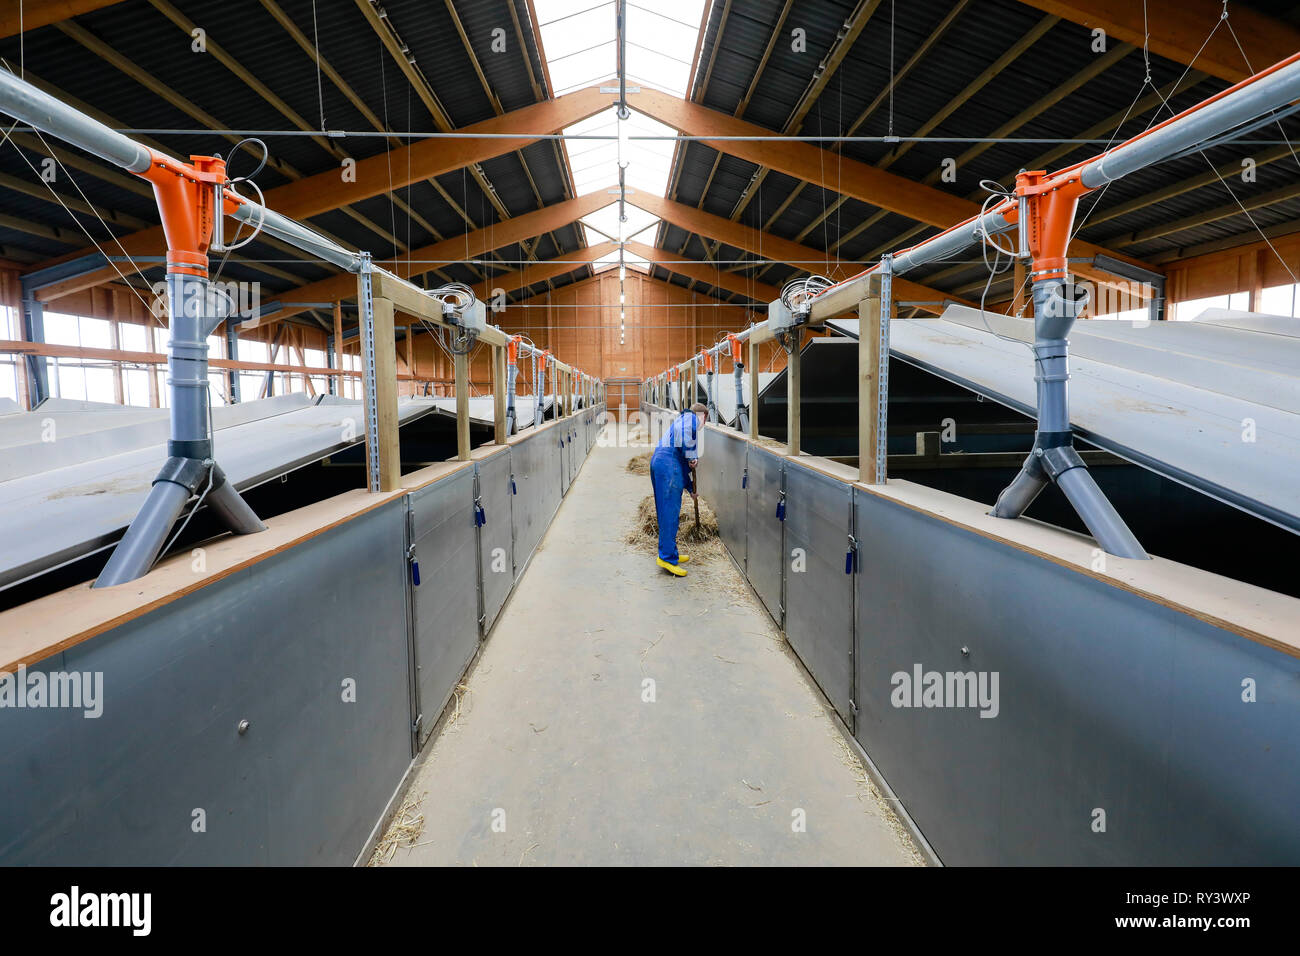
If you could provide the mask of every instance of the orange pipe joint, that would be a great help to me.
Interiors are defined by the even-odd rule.
[[[1079,198],[1092,190],[1082,184],[1080,171],[1074,170],[1048,178],[1044,171],[1020,172],[1016,179],[1016,194],[1026,200],[1027,211],[1025,227],[1028,248],[1033,260],[1033,279],[1064,279],[1068,271],[1068,248]],[[1005,217],[1018,220],[1018,209]]]
[[[191,163],[187,164],[154,151],[153,160],[147,169],[138,174],[152,185],[168,247],[167,258],[168,272],[208,277],[207,253],[210,245],[216,216],[226,211],[215,209],[216,186],[227,181],[225,160],[214,156],[190,156]]]
[[[730,346],[732,363],[736,365],[743,366],[743,340],[733,333],[727,333],[727,339]]]

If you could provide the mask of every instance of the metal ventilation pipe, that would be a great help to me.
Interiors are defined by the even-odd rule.
[[[230,314],[229,302],[213,293],[209,279],[168,269],[167,283],[170,336],[168,346],[169,429],[168,457],[151,486],[148,497],[93,586],[99,588],[123,584],[146,574],[157,560],[174,525],[193,495],[200,495],[194,509],[206,503],[234,533],[247,534],[263,531],[266,527],[222,472],[214,460],[208,392],[208,331]]]
[[[1082,306],[1063,278],[1047,278],[1034,281],[1035,335],[1034,351],[1038,422],[1033,447],[1017,476],[1000,495],[991,514],[1001,518],[1020,518],[1050,480],[1057,483],[1099,544],[1108,553],[1124,558],[1145,559],[1149,556],[1097,484],[1074,447],[1068,407],[1068,334]]]

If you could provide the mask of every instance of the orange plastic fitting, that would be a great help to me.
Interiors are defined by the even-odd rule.
[[[727,336],[731,351],[731,358],[734,364],[739,365],[743,365],[743,355],[742,350],[743,346],[743,342],[735,333],[728,333]]]
[[[704,357],[705,371],[708,375],[714,372],[714,357],[712,353],[713,352],[705,351],[701,353]]]
[[[516,335],[509,339],[507,347],[507,354],[508,364],[512,366],[517,366],[519,348],[522,336]]]
[[[168,247],[167,258],[167,272],[208,277],[207,254],[211,241],[216,215],[225,213],[215,209],[215,185],[227,182],[225,160],[214,156],[191,156],[189,165],[153,150],[151,165],[139,175],[152,185]]]
[[[1079,198],[1090,191],[1082,183],[1078,171],[1048,178],[1044,170],[1021,172],[1016,179],[1016,195],[1026,197],[1028,209],[1026,227],[1029,250],[1033,257],[1034,279],[1064,278],[1068,271],[1068,247]]]

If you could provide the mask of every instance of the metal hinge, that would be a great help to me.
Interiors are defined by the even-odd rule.
[[[851,713],[856,716],[859,712],[858,707],[853,699],[849,699],[848,703]]]
[[[411,725],[412,732],[418,736],[422,725],[423,715],[421,714],[416,716]]]

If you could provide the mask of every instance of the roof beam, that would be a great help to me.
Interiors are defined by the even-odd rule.
[[[1222,20],[1225,5],[1217,0],[1146,0],[1141,4],[1128,0],[1020,0],[1027,5],[1091,29],[1103,29],[1109,37],[1141,47],[1146,43],[1151,52],[1182,65],[1194,67],[1234,84],[1294,53],[1300,46],[1300,30],[1277,18],[1257,12],[1242,4],[1232,4],[1226,24]]]
[[[825,261],[825,252],[768,234],[723,217],[713,215],[684,204],[638,192],[627,201],[647,212],[690,232],[754,254],[786,262],[803,272],[813,271],[809,266]],[[897,276],[894,281],[897,299],[939,301],[962,301],[955,297]],[[864,267],[858,263],[840,263],[825,266],[825,274],[838,281],[861,272]]]
[[[780,296],[780,289],[771,285],[749,281],[742,277],[710,267],[704,263],[697,264],[681,262],[679,255],[676,260],[665,250],[636,242],[630,242],[625,245],[628,251],[643,258],[669,272],[680,275],[704,286],[710,286],[741,295],[755,302],[765,305]]]
[[[490,252],[560,228],[609,205],[613,200],[607,193],[599,191],[559,203],[480,229],[411,251],[395,263],[379,263],[405,279],[434,270],[436,261],[462,262],[480,257]],[[356,294],[356,276],[351,273],[340,274],[281,293],[276,296],[284,301],[320,302],[354,298]],[[266,325],[303,311],[311,306],[288,306],[258,319],[242,323],[244,329]]]
[[[38,3],[30,2],[24,4],[16,2],[5,3],[0,15],[0,39],[10,37],[91,12],[116,4],[121,0],[44,0]]]
[[[463,128],[466,138],[448,139],[422,139],[409,146],[357,161],[355,182],[342,182],[338,170],[329,170],[265,191],[266,207],[300,221],[423,179],[427,179],[505,153],[534,141],[535,135],[555,132],[603,110],[613,99],[596,88],[587,88]],[[162,229],[158,226],[122,237],[121,244],[126,253],[134,255],[160,254],[166,247]],[[495,139],[495,134],[519,134]]]
[[[406,45],[401,39],[388,13],[368,0],[356,0],[356,5],[390,54],[428,111],[439,131],[450,132],[455,128],[448,113],[437,97],[431,85]],[[508,218],[510,214],[477,163],[466,163],[473,177],[488,200],[503,218]],[[475,225],[454,201],[453,206],[470,225]],[[450,196],[443,196],[451,203]]]
[[[838,69],[882,0],[859,0],[858,4],[843,25],[834,42],[814,71],[812,77],[781,131],[789,135],[799,131],[807,115]],[[771,168],[760,163],[732,212],[730,218],[737,221],[749,203],[757,193]],[[700,202],[701,208],[712,179],[710,175],[710,183],[706,183]]]
[[[992,64],[910,135],[920,137],[927,136],[945,120],[966,103],[1059,22],[1059,18],[1050,15],[1043,18],[1013,44]],[[842,194],[818,216],[814,217],[795,238],[799,242],[841,208],[848,198]],[[917,144],[914,139],[901,143],[874,164],[878,169],[887,170],[900,158]],[[856,228],[865,229],[887,214],[879,210]],[[941,171],[937,169],[922,182],[927,186],[939,180]],[[829,248],[838,248],[838,243]]]
[[[946,228],[979,214],[979,204],[858,161],[836,156],[834,163],[826,163],[827,152],[807,142],[742,139],[707,140],[708,136],[751,137],[771,137],[770,130],[652,89],[643,89],[632,103],[636,109],[689,135],[704,137],[711,146],[754,163],[818,185],[932,226]],[[1151,265],[1077,239],[1071,245],[1071,253],[1080,258],[1106,254],[1149,269]],[[1079,274],[1089,278],[1095,277],[1091,269],[1079,268]],[[826,258],[825,252],[814,252],[814,257]]]
[[[617,242],[607,241],[550,260],[534,261],[521,269],[492,276],[474,287],[475,296],[482,301],[488,302],[498,291],[509,293],[528,286],[562,276],[594,264],[598,260],[619,250]]]

